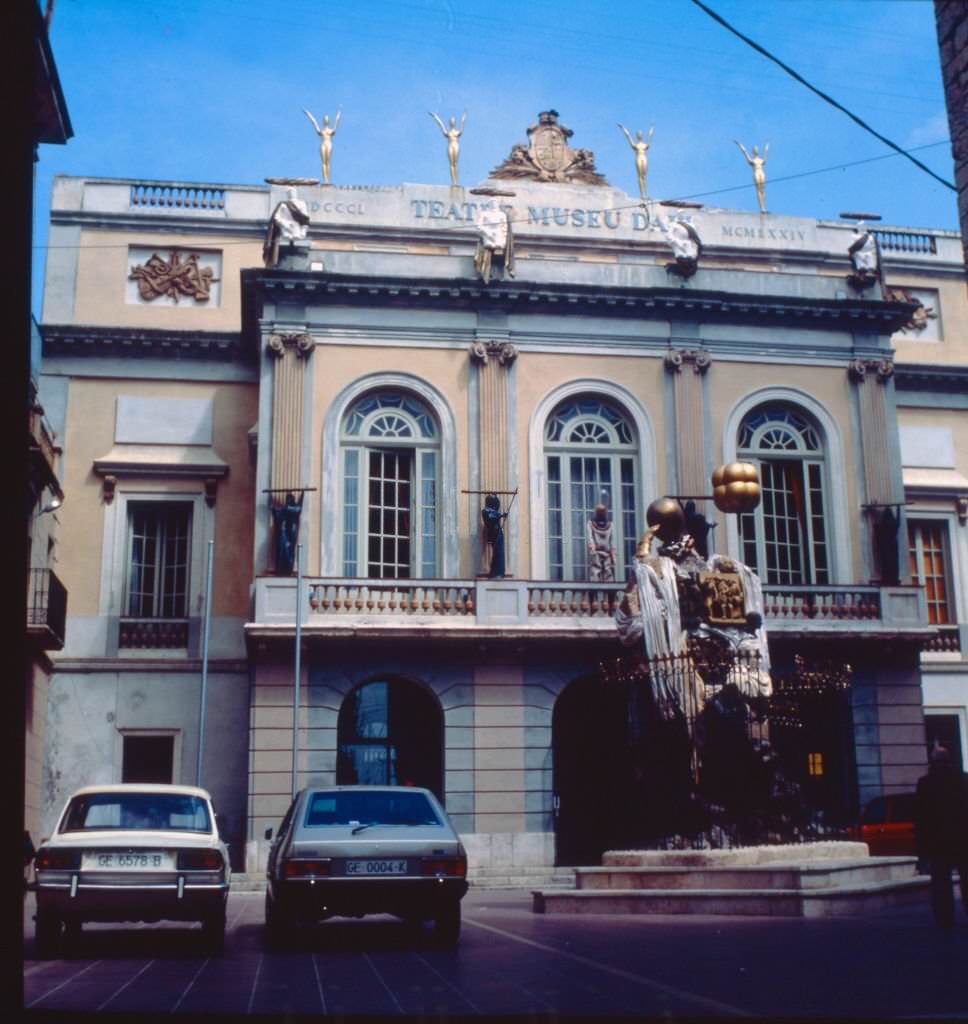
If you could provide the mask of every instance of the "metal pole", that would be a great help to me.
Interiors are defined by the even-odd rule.
[[[208,657],[211,613],[214,540],[209,540],[208,545],[202,644],[202,665],[199,722],[199,731],[196,776],[196,784],[202,787],[202,773],[207,695]]]
[[[295,624],[294,688],[293,707],[292,748],[292,782],[291,791],[293,797],[298,792],[297,780],[298,760],[298,723],[300,696],[301,659],[302,579],[302,545],[297,543],[296,548],[297,578]]]

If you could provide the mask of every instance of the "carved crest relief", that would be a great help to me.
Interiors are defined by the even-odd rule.
[[[594,168],[594,154],[588,149],[572,149],[567,142],[574,132],[558,122],[558,111],[550,110],[539,113],[539,121],[527,129],[529,144],[516,144],[507,159],[491,172],[490,177],[496,179],[525,179],[550,182],[567,182],[597,185],[608,185],[607,180]]]
[[[166,296],[176,302],[182,297],[189,297],[200,303],[209,301],[211,297],[211,285],[218,280],[211,268],[200,266],[198,253],[189,253],[183,260],[178,251],[172,250],[167,261],[155,252],[143,265],[135,265],[130,272],[129,279],[137,282],[138,292],[142,299],[150,301]]]
[[[937,314],[933,307],[925,305],[920,298],[914,295],[907,289],[899,287],[891,287],[886,290],[886,298],[890,301],[897,301],[917,304],[915,309],[910,318],[899,330],[903,333],[911,332],[918,333],[924,332],[930,321],[937,319]]]

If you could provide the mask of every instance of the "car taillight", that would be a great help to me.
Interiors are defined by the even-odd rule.
[[[178,852],[178,870],[194,870],[217,871],[223,869],[223,859],[221,853],[217,850],[204,850],[192,850]]]
[[[466,877],[467,864],[465,858],[435,858],[422,860],[422,875],[427,876],[436,876],[440,875]]]
[[[35,855],[35,870],[70,870],[78,868],[80,863],[80,850],[75,850],[41,848]]]
[[[282,866],[282,875],[286,878],[298,878],[307,877],[330,876],[330,860],[285,860]]]

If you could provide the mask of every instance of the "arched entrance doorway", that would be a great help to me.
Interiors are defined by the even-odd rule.
[[[628,702],[624,688],[607,685],[599,675],[574,681],[560,694],[554,707],[552,722],[553,774],[556,850],[556,863],[560,865],[598,865],[604,850],[625,846],[631,841],[638,823],[638,790],[628,737]]]
[[[420,685],[404,679],[373,680],[357,687],[348,694],[341,705],[338,720],[337,784],[414,785],[429,788],[443,803],[443,714],[437,699]]]

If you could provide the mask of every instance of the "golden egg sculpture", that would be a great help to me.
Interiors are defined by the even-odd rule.
[[[731,513],[749,512],[756,508],[760,501],[761,494],[757,470],[754,464],[747,462],[735,462],[717,467],[712,474],[713,497],[716,507],[721,511]]]
[[[652,502],[648,507],[646,513],[646,521],[649,527],[655,527],[655,532],[661,540],[668,543],[675,540],[685,532],[685,517],[679,502],[672,498],[664,497]]]

